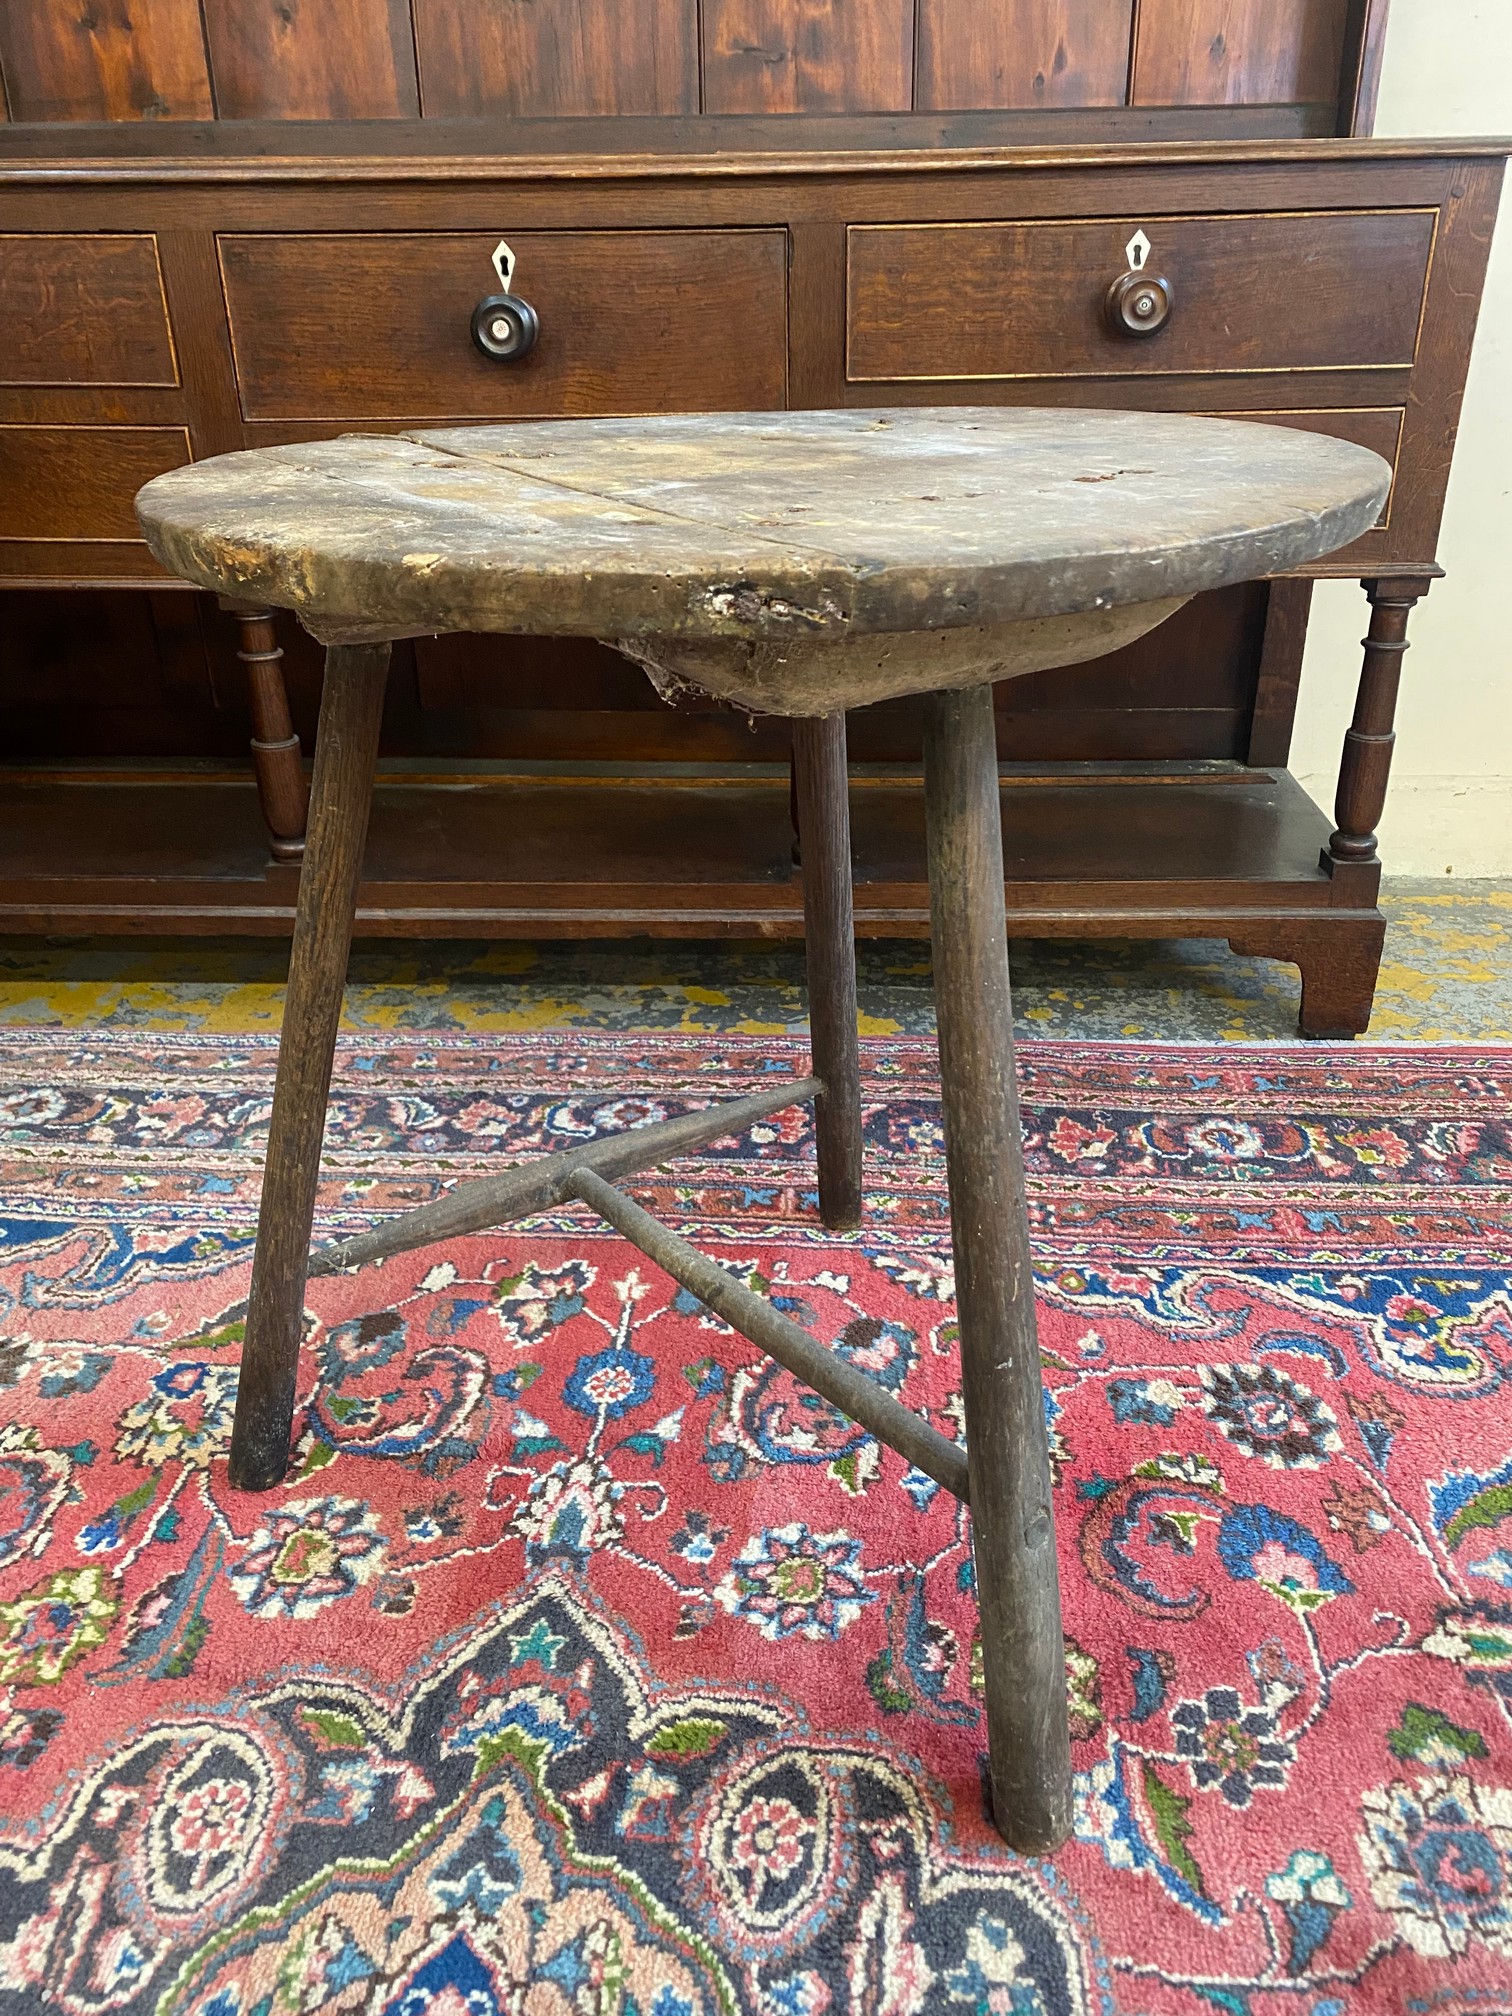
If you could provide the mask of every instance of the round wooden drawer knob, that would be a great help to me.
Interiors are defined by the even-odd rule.
[[[1167,279],[1129,271],[1117,278],[1109,289],[1106,302],[1107,319],[1114,333],[1142,337],[1154,335],[1170,320],[1174,299],[1172,285]]]
[[[536,310],[521,297],[509,292],[485,296],[476,306],[471,319],[471,338],[481,354],[499,361],[519,361],[533,349],[538,339],[540,327]]]

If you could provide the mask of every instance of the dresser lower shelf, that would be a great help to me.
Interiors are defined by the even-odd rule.
[[[444,937],[795,937],[803,930],[786,772],[777,767],[519,765],[446,773],[413,765],[385,768],[376,791],[356,927],[362,935]],[[1367,1026],[1383,929],[1372,876],[1352,875],[1349,889],[1319,865],[1331,823],[1287,772],[1206,763],[1004,767],[1003,804],[1008,930],[1018,937],[1210,937],[1302,967],[1306,1034],[1347,1036]],[[213,767],[94,769],[33,766],[0,771],[0,932],[65,935],[284,934],[291,929],[299,870],[271,862],[252,784],[245,772]],[[857,933],[871,937],[927,937],[923,792],[917,773],[859,767],[851,785]]]

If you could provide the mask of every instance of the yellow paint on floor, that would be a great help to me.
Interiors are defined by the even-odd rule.
[[[802,949],[793,943],[699,944],[642,941],[525,944],[367,940],[355,948],[345,1005],[345,1027],[376,1030],[444,1026],[479,1033],[578,1027],[781,1035],[806,1026]],[[1044,1035],[1244,1041],[1294,1036],[1298,986],[1295,968],[1236,955],[1220,942],[1055,941],[1013,944],[1015,1003],[1023,1028]],[[84,1028],[105,1024],[237,1034],[274,1031],[281,1022],[287,947],[275,940],[104,940],[65,942],[13,937],[0,942],[0,1023]],[[1512,885],[1397,883],[1382,896],[1389,929],[1371,1036],[1380,1041],[1512,1042]],[[864,943],[858,949],[861,1031],[874,1036],[929,1029],[934,1018],[927,955],[916,941]]]

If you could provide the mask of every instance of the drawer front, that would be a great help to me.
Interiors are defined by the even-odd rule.
[[[149,479],[193,460],[188,433],[183,427],[113,427],[4,425],[0,427],[0,539],[31,541],[142,542],[132,503],[138,491]]]
[[[473,345],[469,325],[479,299],[499,290],[491,261],[498,234],[405,233],[221,237],[220,251],[243,416],[249,420],[479,419],[651,411],[781,407],[786,399],[787,235],[781,230],[517,232],[508,239],[518,261],[512,288],[538,313],[540,337],[530,354],[509,363],[486,358]]]
[[[1393,484],[1374,530],[1383,531],[1389,527],[1406,416],[1403,407],[1371,407],[1346,409],[1245,410],[1217,416],[1293,428],[1356,442],[1374,451],[1392,466]]]
[[[0,385],[150,387],[175,387],[179,380],[155,238],[149,235],[82,235],[20,234],[0,236]]]
[[[851,382],[1237,373],[1410,367],[1415,359],[1437,221],[1433,208],[1369,212],[1126,218],[1109,220],[853,226],[848,231],[847,376]],[[1154,335],[1115,333],[1106,313],[1108,289],[1130,269],[1127,248],[1141,230],[1150,243],[1144,272],[1169,280],[1174,298],[1168,322]]]

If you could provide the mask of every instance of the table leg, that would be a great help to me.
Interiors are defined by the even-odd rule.
[[[1024,1852],[1048,1852],[1065,1840],[1070,1825],[1070,1771],[1064,1659],[1049,1463],[1035,1313],[1015,1068],[1005,922],[1001,816],[991,688],[932,694],[927,702],[924,755],[933,958],[975,1557],[995,1820],[1010,1845]]]
[[[815,1105],[820,1212],[825,1224],[835,1230],[858,1227],[862,1211],[861,1100],[845,715],[838,713],[829,717],[793,719],[794,773],[802,863],[806,957],[814,1073],[825,1085]]]
[[[334,646],[328,651],[316,746],[308,835],[300,880],[244,1346],[230,1452],[230,1479],[236,1489],[267,1490],[282,1481],[288,1459],[308,1257],[328,1093],[368,822],[389,654],[389,645]]]

